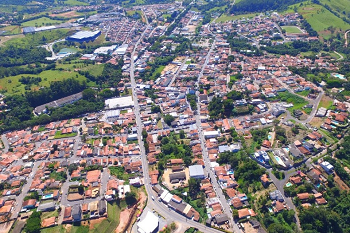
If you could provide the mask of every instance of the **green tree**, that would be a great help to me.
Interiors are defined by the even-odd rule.
[[[164,120],[166,124],[170,126],[171,124],[175,119],[174,117],[169,114],[168,114],[164,116]]]
[[[28,218],[27,223],[25,227],[25,229],[27,233],[40,233],[41,224],[41,220],[40,215],[41,217],[41,212],[36,212],[38,211],[34,210],[31,216]]]

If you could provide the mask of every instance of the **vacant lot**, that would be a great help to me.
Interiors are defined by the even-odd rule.
[[[324,97],[322,97],[318,107],[319,108],[323,107],[327,109],[331,107],[333,104],[333,99],[331,97],[324,95],[322,96]]]
[[[59,24],[63,22],[64,21],[58,20],[53,20],[49,18],[45,17],[42,17],[34,20],[32,20],[22,23],[22,26],[27,27],[31,27],[29,26],[36,27],[45,26]]]
[[[292,33],[290,34],[297,33],[302,33],[302,32],[298,27],[294,26],[282,26],[281,28],[285,30],[287,34],[288,33]]]
[[[68,18],[72,18],[80,16],[80,14],[79,14],[75,11],[68,11],[70,12],[66,12],[59,14],[52,14],[49,16],[56,17],[61,17]]]

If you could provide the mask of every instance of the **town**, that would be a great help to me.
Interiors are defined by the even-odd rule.
[[[214,12],[208,15],[200,9],[207,5],[181,2],[132,6],[129,10],[120,5],[71,6],[52,12],[55,17],[81,11],[94,13],[66,23],[23,27],[24,37],[76,28],[74,32],[37,46],[46,53],[44,69],[54,64],[53,69],[72,74],[68,80],[51,80],[46,87],[33,88],[44,80],[34,75],[19,78],[18,86],[10,85],[9,77],[3,77],[8,83],[4,89],[0,82],[2,114],[13,113],[12,118],[22,116],[14,109],[20,101],[8,96],[22,93],[20,87],[30,92],[21,94],[32,107],[29,118],[14,123],[6,119],[1,137],[0,176],[0,232],[167,232],[300,232],[304,231],[327,232],[310,226],[310,214],[326,216],[329,209],[339,220],[341,215],[332,208],[342,202],[338,197],[348,198],[350,176],[348,152],[349,88],[342,54],[322,52],[325,46],[304,18],[297,12],[280,13],[273,11],[242,17],[226,17]],[[332,225],[333,232],[345,225]],[[314,56],[307,51],[317,51]]]

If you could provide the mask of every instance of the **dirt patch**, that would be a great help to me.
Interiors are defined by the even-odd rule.
[[[335,174],[334,176],[334,180],[342,191],[343,190],[349,191],[350,189],[340,178],[339,176]]]
[[[309,124],[314,127],[318,127],[318,128],[323,124],[324,120],[323,118],[318,117],[314,117],[310,122]]]
[[[68,18],[77,17],[80,15],[75,11],[70,11],[68,12],[67,12],[59,14],[52,14],[49,16],[54,17],[63,17]]]
[[[253,228],[253,227],[249,222],[245,222],[244,224],[243,222],[244,230],[245,232],[250,233],[257,233],[258,231],[258,229]]]
[[[124,232],[124,230],[129,220],[131,212],[132,212],[132,208],[127,209],[123,210],[120,214],[120,222],[115,232],[117,233],[122,232]]]
[[[93,230],[96,224],[100,224],[102,221],[106,219],[104,216],[103,218],[93,219],[90,220],[90,222],[89,229],[92,230]]]

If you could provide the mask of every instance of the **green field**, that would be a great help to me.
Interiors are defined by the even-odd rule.
[[[64,0],[64,4],[73,6],[84,5],[89,5],[88,3],[75,0]]]
[[[126,204],[125,201],[121,201],[119,200],[114,202],[109,202],[107,205],[107,214],[108,218],[104,220],[100,223],[99,224],[95,224],[93,233],[113,233],[119,224],[120,216],[121,211],[126,208]]]
[[[293,105],[293,107],[287,109],[291,112],[293,112],[293,110],[301,109],[303,107],[308,103],[305,99],[297,95],[287,92],[279,92],[278,95],[280,98],[280,100],[288,103],[292,103]]]
[[[61,225],[53,227],[42,229],[39,231],[42,233],[65,233],[66,231],[64,227],[62,226],[64,225]]]
[[[306,2],[304,2],[303,5],[297,4],[290,6],[288,12],[293,12],[293,9],[296,7],[298,13],[302,15],[308,22],[314,30],[318,32],[321,37],[328,39],[331,35],[331,31],[328,29],[331,27],[335,28],[335,31],[344,30],[350,29],[350,25],[330,12],[330,11],[320,5],[315,4]]]
[[[251,13],[249,14],[235,15],[231,15],[223,14],[214,22],[221,23],[219,22],[224,22],[236,20],[246,18],[246,19],[248,18],[252,18],[258,15],[255,13]]]
[[[5,45],[9,45],[25,47],[28,46],[37,46],[45,44],[49,42],[55,41],[55,40],[64,38],[71,34],[74,31],[72,31],[68,29],[55,29],[57,30],[39,32],[34,34],[29,34],[25,35],[25,37],[9,39],[5,44]]]
[[[0,28],[0,31],[7,31],[1,35],[13,35],[22,33],[20,26],[6,26],[8,27],[4,27]]]
[[[85,77],[81,75],[77,73],[79,72],[74,72],[55,70],[47,70],[49,71],[44,71],[41,73],[37,75],[28,74],[24,74],[15,76],[11,76],[1,79],[0,80],[0,90],[7,93],[8,94],[21,94],[25,93],[25,85],[24,85],[18,81],[22,76],[27,77],[25,76],[36,77],[40,77],[43,79],[42,80],[39,84],[39,86],[34,86],[33,84],[31,89],[37,89],[42,86],[49,86],[51,81],[60,81],[69,78],[75,78],[79,80],[80,81],[87,80],[86,77]]]
[[[323,5],[327,4],[332,10],[337,12],[339,13],[341,17],[345,17],[350,18],[350,14],[349,16],[350,10],[350,1],[348,0],[320,0],[320,1]]]
[[[288,33],[293,33],[291,34],[296,33],[302,33],[302,32],[298,27],[294,26],[282,26],[281,28],[285,30],[287,34]]]
[[[45,17],[42,17],[34,20],[32,20],[22,23],[22,26],[26,27],[30,27],[30,26],[34,27],[46,26],[59,24],[64,22],[60,20],[53,20],[49,18]]]
[[[57,131],[55,134],[54,138],[56,139],[65,138],[72,137],[74,137],[78,134],[75,132],[71,133],[67,134],[69,133],[65,134],[62,134],[61,131]]]

